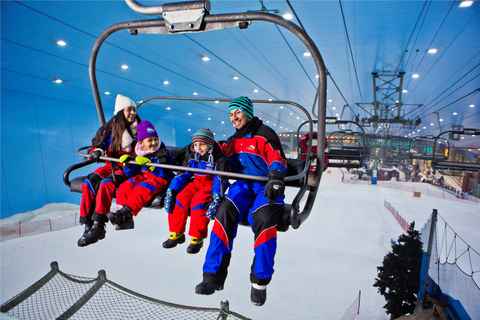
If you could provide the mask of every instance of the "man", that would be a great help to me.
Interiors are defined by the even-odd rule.
[[[268,177],[268,182],[248,180],[238,180],[231,185],[225,199],[219,204],[211,234],[211,238],[203,268],[203,280],[196,288],[196,293],[208,295],[223,289],[231,256],[233,241],[237,232],[238,225],[246,215],[255,235],[254,250],[255,254],[251,268],[250,280],[252,284],[251,295],[252,304],[262,306],[266,300],[266,286],[271,280],[276,249],[277,224],[281,219],[284,208],[284,179],[287,173],[286,159],[277,134],[253,114],[253,105],[248,97],[241,96],[231,101],[228,110],[231,121],[236,128],[236,133],[222,145],[222,150],[228,158],[229,165],[233,172],[264,177]],[[208,211],[216,211],[212,203]]]

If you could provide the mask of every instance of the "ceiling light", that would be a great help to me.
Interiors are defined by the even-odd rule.
[[[430,126],[433,126],[434,124],[435,123],[430,123]]]
[[[168,85],[169,83],[169,81],[165,80],[163,83],[163,84]]]
[[[468,106],[471,108],[474,108],[475,106],[476,105],[472,104]]]
[[[423,129],[427,129],[424,125]]]
[[[193,114],[190,112],[186,114],[189,115],[189,116]]]
[[[106,95],[110,95],[110,92],[107,91],[103,93]]]
[[[234,81],[235,80],[238,80],[239,79],[238,76],[233,76]]]
[[[281,106],[280,105],[280,109],[283,109],[285,107]]]
[[[268,101],[273,101],[273,99],[268,99]],[[283,108],[282,106],[281,108]]]
[[[336,107],[332,107],[333,110],[336,110]]]
[[[283,18],[289,20],[293,19],[293,18],[292,14],[288,13],[287,13],[283,15]]]
[[[418,78],[419,76],[419,74],[413,74],[412,77],[414,78]]]
[[[315,77],[318,78],[319,78],[319,77],[318,73]]]
[[[253,91],[257,93],[258,91],[258,89],[254,89]]]
[[[62,40],[57,41],[57,44],[61,46],[65,46],[66,44],[66,42]]]
[[[433,54],[437,52],[438,50],[436,48],[432,48],[428,50],[428,53]]]
[[[187,131],[191,131],[190,127]]]
[[[122,69],[128,69],[129,67],[128,66],[124,64],[124,65],[121,66]]]
[[[57,79],[52,82],[59,83],[57,84],[64,82],[60,79]]]
[[[409,91],[405,89],[401,91],[404,93],[407,93]]]
[[[328,102],[333,102],[333,100],[331,99],[329,99]]]
[[[221,124],[224,124],[226,122],[222,121],[221,120]]]
[[[171,107],[167,107],[166,110],[171,110]]]
[[[203,59],[201,60],[205,61],[209,61],[210,60],[209,57],[205,56],[201,58]]]
[[[453,112],[453,115],[457,115],[457,112]]]
[[[197,92],[193,92],[193,95],[198,95],[198,93]]]
[[[211,120],[211,118],[206,119],[209,120]]]
[[[303,56],[307,57],[311,56],[311,53],[309,52],[305,52],[304,51]]]
[[[217,100],[214,102],[218,104],[220,102]]]
[[[459,5],[459,7],[470,7],[473,3],[473,1],[462,1]]]

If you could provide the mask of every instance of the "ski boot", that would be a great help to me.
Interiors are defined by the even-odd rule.
[[[185,235],[182,231],[182,233],[171,232],[171,234],[167,240],[163,243],[163,247],[168,249],[169,248],[173,248],[179,244],[181,244],[185,242]]]
[[[87,246],[105,238],[106,230],[105,222],[101,221],[94,221],[93,225],[84,237],[82,237],[79,241],[79,246]],[[84,240],[81,243],[80,245],[80,240]]]
[[[196,294],[206,295],[210,295],[217,291],[223,290],[223,285],[219,285],[205,280],[204,279],[201,283],[196,286],[195,290]]]
[[[259,285],[254,283],[252,283],[251,296],[251,301],[254,305],[258,306],[262,306],[265,303],[266,299],[266,286]]]
[[[86,236],[92,227],[93,223],[93,221],[88,221],[85,223],[85,227],[84,232],[80,239],[78,240],[77,245],[81,247],[83,247],[87,245],[86,242]]]
[[[131,208],[126,205],[123,206],[123,207],[115,212],[108,212],[107,217],[114,226],[115,224],[115,229],[118,230],[134,229],[134,224],[133,215],[131,212]]]

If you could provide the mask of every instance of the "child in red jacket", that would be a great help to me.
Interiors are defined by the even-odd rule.
[[[163,142],[159,140],[158,135],[153,125],[148,121],[142,121],[137,127],[139,140],[135,149],[135,161],[139,164],[137,165],[127,163],[134,158],[128,155],[120,157],[120,162],[124,163],[124,171],[130,178],[119,186],[116,197],[116,204],[124,206],[116,212],[108,212],[107,216],[111,223],[116,226],[116,230],[133,229],[134,225],[133,216],[137,216],[138,213],[151,198],[161,191],[166,190],[173,176],[172,170],[153,166],[143,166],[148,163],[165,164],[173,165],[172,155]]]
[[[188,215],[190,214],[190,222],[189,235],[192,237],[191,242],[187,249],[187,253],[194,254],[199,252],[203,245],[203,239],[207,238],[209,219],[213,219],[206,210],[212,201],[218,205],[220,199],[221,191],[220,187],[221,181],[218,177],[210,174],[187,171],[187,172],[174,178],[167,192],[167,196],[165,202],[165,209],[168,213],[169,229],[171,233],[170,237],[163,243],[163,248],[172,248],[185,241],[185,232]],[[206,128],[198,131],[193,135],[193,139],[190,148],[192,152],[186,155],[183,165],[192,168],[225,171],[226,158],[221,151],[219,146],[215,143],[213,134],[210,129]]]

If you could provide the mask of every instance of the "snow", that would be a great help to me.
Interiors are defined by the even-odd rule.
[[[50,263],[57,260],[63,273],[95,278],[100,269],[106,270],[107,278],[129,289],[153,298],[183,305],[219,308],[221,300],[228,300],[232,311],[253,319],[340,319],[361,291],[360,313],[355,319],[390,319],[383,308],[385,301],[373,286],[378,268],[391,248],[390,239],[397,239],[404,231],[383,204],[385,199],[408,221],[415,221],[417,231],[421,228],[435,209],[464,240],[478,252],[480,248],[480,206],[464,201],[453,201],[424,196],[414,198],[412,193],[370,185],[345,184],[341,182],[342,172],[336,168],[324,173],[315,204],[310,217],[297,229],[278,234],[278,248],[275,259],[275,274],[267,289],[267,302],[263,307],[251,305],[249,276],[253,253],[253,234],[248,227],[240,227],[236,238],[225,289],[210,296],[195,295],[195,286],[202,281],[202,267],[208,241],[198,255],[187,255],[186,250],[189,241],[173,249],[163,249],[162,244],[169,235],[165,210],[143,209],[135,219],[135,230],[116,231],[109,224],[106,239],[81,249],[76,242],[83,232],[83,225],[51,232],[1,241],[1,303],[5,302],[34,283],[50,271]],[[24,215],[38,219],[78,212],[78,206],[67,207],[62,204],[58,209],[54,205]],[[287,203],[295,196],[297,189],[287,189]],[[9,220],[23,221],[21,215]],[[416,183],[415,187],[422,188],[426,184]]]

